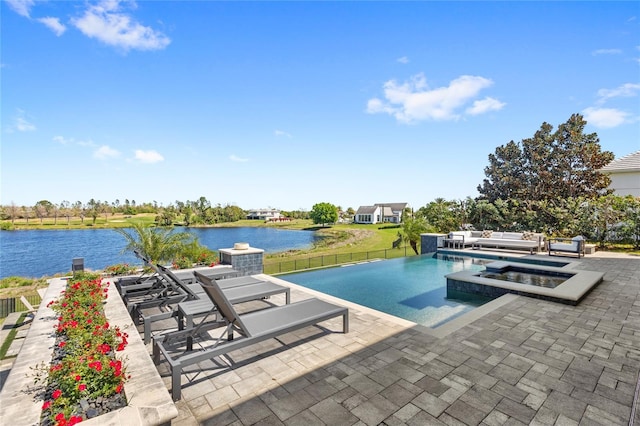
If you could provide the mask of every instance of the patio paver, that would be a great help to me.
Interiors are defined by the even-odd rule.
[[[463,326],[443,335],[386,315],[350,304],[350,332],[342,335],[340,319],[324,322],[321,328],[310,327],[231,354],[231,364],[208,362],[186,369],[183,379],[183,399],[176,403],[180,413],[171,425],[386,425],[465,424],[469,425],[536,424],[546,425],[575,424],[629,425],[640,371],[640,258],[599,253],[579,260],[578,269],[605,272],[604,280],[577,307],[518,296]],[[313,292],[293,285],[291,296],[293,301],[313,296]],[[169,369],[164,361],[158,367],[166,387],[158,392],[168,392],[170,385]],[[635,408],[635,423],[640,426],[640,407]],[[279,304],[284,301],[274,297],[270,301]]]

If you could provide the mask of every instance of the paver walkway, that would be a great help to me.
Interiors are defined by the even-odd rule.
[[[580,260],[579,269],[606,272],[604,281],[576,307],[512,295],[509,302],[444,337],[375,312],[350,307],[351,333],[342,335],[339,320],[323,323],[329,331],[311,327],[232,354],[234,364],[230,367],[207,362],[189,369],[183,376],[183,399],[176,403],[181,413],[172,425],[345,425],[510,424],[570,425],[575,424],[629,425],[640,366],[640,258],[589,258]],[[165,362],[158,367],[168,389],[170,384],[168,369]],[[292,301],[308,297],[308,293],[297,288],[292,291]],[[636,409],[635,422],[640,425],[639,416]]]
[[[576,307],[508,294],[498,307],[474,320],[446,334],[442,328],[434,331],[371,310],[350,306],[350,333],[342,335],[340,319],[323,323],[324,329],[311,327],[232,353],[232,366],[204,362],[187,370],[183,377],[183,399],[176,403],[180,413],[171,425],[404,425],[457,424],[476,425],[559,424],[640,425],[640,407],[633,408],[640,368],[640,258],[590,257],[581,260],[578,269],[606,272],[604,280]],[[292,301],[310,297],[313,293],[295,286],[292,291]],[[167,387],[157,391],[168,392],[171,380],[164,361],[158,367]],[[284,302],[274,297],[276,304]]]

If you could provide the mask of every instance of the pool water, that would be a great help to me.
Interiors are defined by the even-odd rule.
[[[287,281],[389,314],[429,327],[434,327],[442,324],[491,300],[486,297],[462,293],[456,294],[454,298],[447,298],[446,281],[445,275],[464,270],[481,271],[487,260],[468,257],[435,255],[424,255],[413,257],[377,261],[306,272],[289,274],[281,277]]]
[[[502,272],[496,272],[490,271],[482,272],[479,276],[487,278],[518,283],[528,285],[550,288],[554,288],[566,281],[572,275],[556,275],[540,272],[536,272],[530,271],[524,272],[516,270],[509,270]]]

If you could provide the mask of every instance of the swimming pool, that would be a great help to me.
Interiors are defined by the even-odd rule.
[[[283,275],[282,278],[293,283],[408,320],[429,327],[435,327],[463,314],[491,300],[487,297],[462,293],[456,294],[454,298],[447,298],[446,280],[445,274],[462,271],[481,271],[489,260],[468,257],[436,255],[425,255],[421,256],[377,261],[348,265],[334,268]]]

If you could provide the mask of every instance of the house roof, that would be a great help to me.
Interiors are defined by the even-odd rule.
[[[360,206],[357,211],[356,214],[372,214],[376,212],[377,206]]]
[[[618,159],[614,160],[599,170],[605,172],[619,172],[640,171],[640,151],[636,151],[636,152],[629,154]]]
[[[401,211],[405,209],[407,207],[408,203],[404,202],[406,203],[376,203],[375,206],[380,206],[389,207],[394,211]]]

